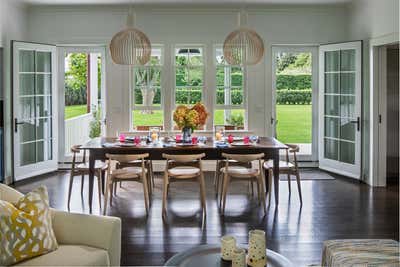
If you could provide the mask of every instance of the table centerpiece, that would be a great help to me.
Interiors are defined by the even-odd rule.
[[[182,130],[183,136],[182,141],[185,143],[191,143],[191,135],[193,131],[205,125],[208,115],[207,111],[205,107],[202,103],[196,103],[193,107],[189,108],[188,106],[182,105],[177,106],[177,107],[173,114],[173,119],[176,124],[178,128]]]

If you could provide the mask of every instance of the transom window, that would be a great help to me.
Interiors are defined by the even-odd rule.
[[[204,81],[204,68],[203,47],[185,47],[176,47],[175,52],[175,105],[183,104],[190,105],[197,103],[202,101],[203,97]]]
[[[163,51],[162,47],[153,47],[150,61],[144,66],[133,67],[133,79],[134,83],[133,94],[133,111],[132,115],[133,123],[133,128],[136,130],[147,130],[152,126],[157,126],[163,128],[163,92],[161,83],[163,60]]]
[[[222,48],[218,47],[215,52],[216,72],[216,97],[214,115],[214,125],[224,125],[226,129],[233,130],[241,130],[246,128],[246,113],[245,106],[246,102],[245,91],[244,74],[245,72],[243,67],[239,65],[230,65],[225,61]]]

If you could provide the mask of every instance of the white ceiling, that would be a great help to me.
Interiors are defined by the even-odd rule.
[[[350,2],[353,0],[17,0],[28,4],[41,5],[100,5],[123,4],[189,4],[214,4],[218,5],[225,4],[279,4],[304,5],[312,5],[335,4],[341,4]]]

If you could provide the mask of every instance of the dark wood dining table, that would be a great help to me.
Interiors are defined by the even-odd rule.
[[[137,145],[132,144],[118,145],[116,138],[95,138],[82,145],[80,149],[89,151],[89,208],[92,213],[92,207],[95,166],[95,160],[105,161],[107,153],[114,154],[130,154],[149,153],[149,160],[163,160],[162,153],[173,154],[192,154],[205,153],[205,160],[217,160],[224,159],[222,153],[242,154],[261,153],[265,154],[264,160],[273,160],[274,164],[273,174],[274,180],[275,203],[278,204],[279,200],[279,151],[288,147],[274,138],[270,137],[260,137],[257,143],[244,146],[239,146],[229,145],[225,147],[220,147],[214,142],[212,138],[208,138],[205,144],[190,146],[180,146],[170,142],[159,141],[157,144]],[[268,192],[268,184],[265,180],[266,189]],[[267,177],[267,171],[265,177]]]

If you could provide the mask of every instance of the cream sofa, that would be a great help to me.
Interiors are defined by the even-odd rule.
[[[59,246],[57,250],[52,252],[17,264],[17,266],[120,266],[121,242],[121,223],[120,218],[69,213],[64,211],[52,210],[53,220],[53,227]],[[0,184],[0,199],[15,203],[23,194],[4,184]]]

